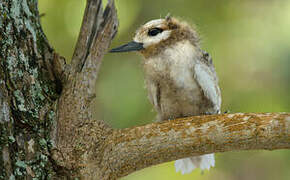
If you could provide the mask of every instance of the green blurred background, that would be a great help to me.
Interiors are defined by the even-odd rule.
[[[149,20],[164,17],[169,12],[174,16],[182,18],[190,23],[195,24],[201,36],[203,48],[212,55],[220,81],[223,98],[223,111],[228,110],[232,112],[289,112],[290,106],[290,0],[165,0],[116,0],[120,24],[119,31],[111,47],[115,47],[131,40],[137,27]],[[123,54],[109,54],[105,55],[99,77],[96,91],[97,95],[95,106],[95,117],[104,120],[115,128],[123,128],[153,122],[155,114],[148,100],[144,86],[141,63],[142,57],[135,53]],[[173,161],[136,172],[121,180],[169,180],[173,179],[186,180],[254,180],[258,179],[267,180],[290,180],[290,151],[281,150],[272,152],[268,151],[235,152],[216,154],[216,167],[208,171],[202,172],[198,170],[185,176],[175,172]],[[85,6],[85,0],[39,0],[40,13],[46,13],[41,19],[43,28],[52,46],[69,61],[70,61],[79,30]]]

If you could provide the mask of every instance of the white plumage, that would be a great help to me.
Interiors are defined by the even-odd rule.
[[[220,112],[221,100],[220,90],[218,86],[218,79],[217,77],[209,55],[200,49],[188,39],[184,39],[176,42],[170,46],[166,47],[155,55],[146,57],[144,62],[145,78],[150,100],[158,114],[158,121],[160,121],[180,117],[204,114],[214,114]],[[208,170],[215,165],[214,153],[201,156],[186,158],[175,161],[175,166],[176,172],[180,172],[183,174],[192,172],[195,168],[199,168],[202,170]],[[139,42],[146,42],[145,48],[151,45],[157,44],[170,37],[168,29],[154,38],[143,35],[137,33],[134,39]],[[158,27],[162,27],[162,20],[153,20],[143,26],[143,28]]]
[[[170,46],[166,47],[155,55],[147,57],[144,62],[146,84],[148,89],[149,97],[157,112],[159,121],[180,117],[203,114],[214,114],[220,112],[221,101],[221,97],[217,78],[211,60],[209,56],[204,56],[205,54],[188,39],[184,39],[176,42]],[[202,170],[209,169],[215,165],[214,153],[201,156],[193,157],[177,160],[175,163],[176,172],[181,172],[182,174],[189,173],[196,168],[200,168]],[[146,48],[157,44],[171,37],[171,30],[166,30],[156,36],[152,37],[143,34],[137,33],[134,39],[135,41],[144,43],[145,52]],[[164,20],[159,19],[148,22],[143,27],[143,31],[147,28],[157,27],[160,28],[164,27]]]
[[[206,154],[206,155],[194,157],[186,158],[178,160],[175,161],[175,166],[176,172],[180,172],[179,171],[183,174],[186,174],[192,172],[195,168],[199,168],[202,170],[209,170],[210,168],[215,166],[215,161],[214,154]]]
[[[200,49],[198,36],[194,29],[186,23],[181,22],[174,18],[168,17],[164,19],[159,19],[150,21],[138,29],[134,38],[134,41],[119,47],[112,50],[112,52],[120,52],[138,50],[144,55],[144,61],[143,65],[145,74],[145,81],[148,92],[149,99],[153,105],[157,113],[157,120],[162,121],[174,119],[182,117],[209,114],[215,114],[220,112],[221,100],[220,90],[218,84],[218,79],[211,58],[208,53]],[[177,172],[181,172],[182,174],[189,173],[196,168],[200,168],[202,170],[209,169],[215,165],[214,153],[206,155],[186,158],[175,161],[175,167]]]

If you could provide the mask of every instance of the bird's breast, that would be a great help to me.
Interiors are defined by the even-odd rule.
[[[197,53],[194,48],[190,43],[186,41],[187,42],[181,42],[170,48],[166,49],[163,53],[158,56],[153,57],[146,60],[144,65],[146,82],[149,93],[149,96],[156,109],[160,114],[163,118],[167,119],[198,114],[200,113],[200,109],[203,97],[201,90],[194,78],[194,66],[197,60],[198,62],[198,57]]]
[[[178,88],[193,89],[197,88],[194,78],[194,66],[199,57],[193,45],[188,41],[184,41],[177,43],[171,47],[166,48],[163,52],[156,56],[146,59],[144,65],[145,75],[157,81],[165,82],[175,86]]]

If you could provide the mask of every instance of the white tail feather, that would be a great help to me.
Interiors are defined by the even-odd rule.
[[[176,172],[182,171],[180,172],[183,174],[189,173],[191,172],[196,168],[200,168],[201,170],[210,169],[210,167],[214,167],[215,165],[215,163],[214,154],[208,154],[200,156],[199,156],[182,159],[175,161],[175,166]]]

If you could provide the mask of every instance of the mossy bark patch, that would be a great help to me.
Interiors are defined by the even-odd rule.
[[[55,174],[49,155],[49,148],[52,144],[51,137],[51,125],[55,120],[55,102],[59,95],[58,85],[55,78],[52,73],[52,62],[55,53],[49,45],[45,36],[41,28],[36,0],[4,0],[0,2],[0,104],[0,179],[48,179]]]

